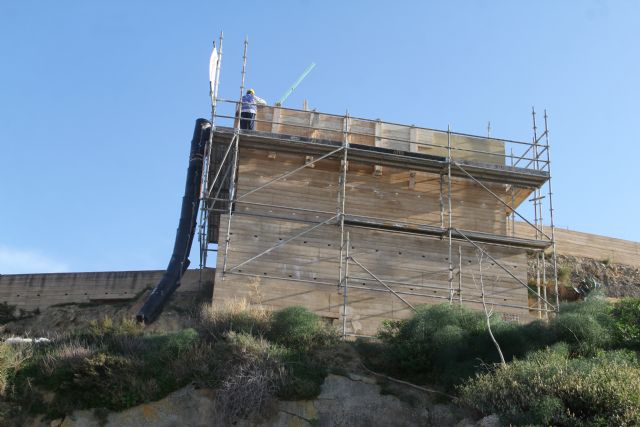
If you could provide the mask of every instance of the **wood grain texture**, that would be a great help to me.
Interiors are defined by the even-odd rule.
[[[301,304],[319,313],[341,314],[343,294],[338,288],[339,278],[338,271],[340,238],[339,227],[335,224],[324,225],[286,244],[281,244],[291,237],[310,228],[311,224],[239,214],[233,215],[228,262],[229,273],[222,279],[222,257],[218,257],[218,271],[213,302],[219,303],[229,299],[243,297],[271,308],[279,308],[294,304]],[[350,255],[377,277],[413,305],[440,303],[447,301],[449,295],[448,242],[438,239],[400,234],[368,229],[347,227],[351,243]],[[351,262],[349,277],[348,320],[353,323],[351,332],[373,334],[383,319],[407,317],[411,312],[405,303],[391,293],[366,270]],[[483,268],[486,290],[489,302],[496,305],[496,312],[505,313],[526,321],[533,318],[527,309],[527,290],[490,260],[484,259]],[[462,282],[461,293],[467,305],[478,308],[480,299],[478,256],[475,249],[467,244],[462,244]],[[499,260],[519,279],[526,283],[526,256],[525,251],[485,245],[486,250]],[[454,287],[457,299],[459,264],[456,244],[454,255]],[[252,261],[244,262],[272,248],[272,250]]]
[[[338,141],[343,141],[345,125],[349,132],[349,143],[443,156],[448,156],[449,139],[446,132],[405,125],[388,123],[378,121],[350,118],[346,122],[344,117],[309,111],[291,110],[279,107],[262,106],[258,109],[256,130],[265,131],[283,134]],[[451,133],[450,138],[453,158],[457,160],[472,160],[485,163],[505,165],[505,150],[503,142],[495,139],[455,134]]]

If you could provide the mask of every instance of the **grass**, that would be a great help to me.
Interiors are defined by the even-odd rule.
[[[231,423],[253,411],[260,411],[275,395],[291,398],[307,398],[316,396],[327,373],[326,362],[315,354],[337,340],[337,334],[323,324],[320,318],[298,306],[272,314],[264,310],[254,308],[243,301],[237,301],[217,310],[204,306],[194,327],[171,333],[150,333],[132,319],[115,322],[108,318],[94,322],[82,330],[56,336],[47,344],[14,346],[0,343],[0,401],[0,411],[7,407],[6,416],[17,420],[27,414],[45,414],[48,419],[61,417],[77,409],[101,408],[105,410],[121,410],[145,402],[157,400],[191,383],[222,389],[216,404],[223,419]]]

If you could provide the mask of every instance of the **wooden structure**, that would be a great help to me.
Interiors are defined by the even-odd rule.
[[[542,252],[554,242],[537,221],[529,224],[535,232],[528,238],[518,237],[508,230],[507,219],[524,200],[536,195],[549,179],[548,145],[468,135],[343,116],[274,107],[260,107],[254,131],[239,130],[237,120],[229,127],[214,126],[211,146],[206,153],[203,204],[203,256],[218,244],[214,304],[239,297],[272,308],[300,304],[341,325],[344,335],[373,335],[382,320],[406,317],[420,304],[451,302],[482,309],[482,299],[509,320],[524,322],[556,308],[539,290],[529,287],[527,275],[527,251]],[[530,307],[528,291],[538,292],[538,304]],[[522,155],[505,154],[515,147]]]

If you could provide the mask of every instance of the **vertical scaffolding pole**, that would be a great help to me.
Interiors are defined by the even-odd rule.
[[[546,157],[547,168],[549,173],[548,190],[549,204],[550,222],[552,245],[552,253],[553,273],[554,287],[556,296],[555,301],[557,314],[559,311],[559,295],[557,273],[557,259],[555,233],[554,218],[553,214],[554,212],[552,201],[551,171],[550,150],[549,144],[548,117],[545,108],[544,113],[545,139]]]
[[[234,208],[236,187],[235,183],[237,171],[237,165],[239,154],[239,146],[240,114],[242,98],[244,87],[246,71],[247,54],[248,44],[248,37],[245,37],[244,45],[242,70],[239,102],[237,107],[238,115],[238,119],[234,131],[234,137],[230,143],[233,144],[233,156],[231,162],[231,174],[229,184],[229,201],[226,236],[225,241],[225,247],[221,279],[224,280],[226,272],[226,268],[228,260],[228,255],[230,243],[231,227],[231,221]]]
[[[244,46],[243,59],[242,74],[240,90],[240,99],[239,103],[237,107],[239,112],[241,110],[240,106],[241,108],[242,97],[244,94],[245,77],[246,73],[246,62],[247,56],[248,40],[248,36],[245,36]]]
[[[536,252],[536,283],[538,318],[542,318],[541,282],[540,271],[541,266],[540,259],[540,252]],[[534,167],[537,171],[539,165],[538,164],[537,129],[535,108],[532,107],[533,142],[533,161]],[[536,188],[533,194],[534,222],[536,229],[536,239],[540,239],[541,237],[539,232],[540,226],[538,206],[540,199],[540,193],[538,188]]]
[[[510,213],[511,221],[511,236],[515,238],[515,187],[512,183],[511,186],[511,208],[512,208]],[[513,168],[514,165],[513,148],[511,148],[510,151],[510,163]]]
[[[338,289],[343,286],[342,280],[343,276],[344,261],[343,257],[345,246],[345,241],[344,232],[345,228],[344,224],[345,220],[346,194],[346,186],[348,163],[348,152],[349,142],[348,138],[349,126],[349,116],[348,111],[345,114],[343,126],[343,157],[341,160],[341,169],[339,179],[339,183],[340,187],[337,210],[337,216],[339,217],[340,237],[340,245],[339,278]]]
[[[452,194],[451,171],[452,156],[451,143],[451,135],[450,126],[448,126],[447,133],[448,159],[447,165],[448,181],[448,211],[449,215],[448,228],[448,250],[449,272],[449,303],[451,304],[453,300],[453,275],[452,252]]]
[[[458,245],[459,263],[459,271],[458,290],[459,302],[461,306],[463,301],[462,294],[462,247]]]
[[[343,339],[346,338],[347,313],[348,299],[348,277],[349,259],[349,255],[350,237],[349,232],[347,232],[346,243],[345,259],[344,260],[345,264],[344,271],[344,278],[342,279],[344,288],[343,291]]]
[[[208,249],[208,219],[207,200],[208,182],[210,171],[211,155],[213,143],[213,136],[215,128],[215,123],[217,100],[217,94],[219,86],[219,77],[222,58],[223,33],[221,31],[219,41],[216,68],[214,75],[214,80],[210,88],[211,96],[211,128],[209,138],[205,150],[205,154],[203,158],[203,174],[200,199],[200,262],[199,283],[202,284],[202,271],[207,267]],[[214,50],[215,48],[215,40],[214,42]]]
[[[444,176],[442,172],[441,172],[439,176],[439,181],[440,179],[439,186],[439,193],[440,213],[440,227],[444,229],[444,205],[443,196]]]

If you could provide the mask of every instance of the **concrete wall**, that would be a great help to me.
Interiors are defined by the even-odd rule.
[[[598,260],[608,260],[612,263],[617,263],[640,267],[640,243],[632,241],[559,228],[555,228],[555,234],[557,253],[561,255],[591,258]],[[534,235],[534,231],[528,224],[520,222],[516,222],[515,232],[517,236],[530,238]],[[550,235],[550,229],[546,226],[545,232]]]
[[[153,271],[131,271],[31,274],[0,275],[0,302],[15,306],[19,309],[32,310],[37,308],[41,310],[52,305],[75,303],[89,303],[131,300],[147,289],[155,286],[165,271],[155,270]],[[182,279],[182,283],[176,292],[194,292],[200,290],[201,286],[199,282],[200,277],[199,270],[188,270]],[[212,284],[215,270],[209,269],[203,273],[203,282]]]
[[[449,298],[448,241],[409,233],[399,233],[362,226],[347,225],[345,230],[350,236],[350,255],[364,266],[350,264],[348,297],[346,304],[342,289],[338,289],[341,239],[340,228],[332,221],[318,226],[335,215],[340,192],[339,173],[341,166],[339,160],[325,159],[289,175],[287,173],[305,164],[306,156],[298,153],[272,152],[266,149],[240,148],[237,190],[239,197],[232,220],[226,275],[222,277],[223,257],[218,257],[214,304],[221,305],[236,298],[244,298],[255,304],[274,309],[299,304],[341,325],[346,307],[346,333],[373,335],[383,320],[403,318],[412,314],[411,305],[447,302]],[[438,174],[385,166],[376,174],[374,165],[349,160],[346,183],[345,214],[360,220],[366,219],[383,224],[411,227],[419,224],[439,227],[450,220],[441,200],[441,182]],[[508,267],[517,280],[501,270],[490,260],[484,259],[483,271],[487,284],[488,301],[496,306],[496,311],[522,323],[534,318],[528,307],[528,292],[521,283],[527,281],[527,250],[484,245],[491,255]],[[452,215],[455,226],[461,229],[500,235],[507,233],[504,207],[487,192],[468,180],[455,177],[452,181]],[[454,299],[476,309],[481,309],[478,263],[475,249],[465,242],[456,242],[453,255]],[[504,185],[487,184],[494,192],[506,191]],[[219,252],[225,253],[225,241],[220,241]],[[226,225],[229,217],[222,214],[220,223]],[[462,261],[458,254],[458,245],[462,251]],[[381,284],[373,276],[385,282]]]

